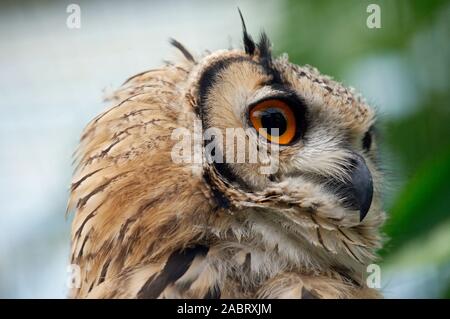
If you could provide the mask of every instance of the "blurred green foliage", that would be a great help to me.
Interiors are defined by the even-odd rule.
[[[338,75],[356,58],[368,54],[372,54],[386,50],[401,49],[408,45],[412,37],[426,25],[432,23],[436,17],[436,13],[444,7],[448,2],[447,0],[432,0],[428,1],[414,0],[383,1],[351,0],[336,1],[328,0],[287,0],[284,7],[282,26],[282,33],[278,35],[276,51],[281,52],[288,51],[292,61],[302,64],[310,64],[320,68],[323,73]],[[368,5],[373,3],[379,4],[381,11],[382,29],[369,29],[366,25],[366,20],[369,15],[366,11]]]
[[[422,248],[420,239],[430,238],[439,226],[450,221],[450,110],[449,75],[450,3],[445,0],[423,1],[416,0],[382,1],[363,1],[357,0],[335,1],[301,1],[287,0],[284,5],[283,21],[281,21],[281,33],[276,36],[276,53],[289,52],[290,61],[299,64],[311,64],[324,73],[334,76],[337,80],[346,82],[346,71],[358,62],[370,57],[388,55],[394,53],[401,57],[411,71],[411,76],[416,77],[419,95],[412,110],[405,110],[402,116],[380,116],[382,162],[386,169],[386,181],[395,180],[387,187],[386,196],[388,219],[384,229],[389,240],[380,253],[384,260],[394,259],[401,250],[412,242],[416,243],[413,249],[419,252]],[[370,30],[366,25],[367,14],[366,9],[371,2],[380,5],[382,28]],[[450,297],[450,281],[446,278],[448,288],[442,292],[441,297]],[[447,254],[443,262],[450,265],[450,248]],[[352,83],[357,89],[359,83]],[[438,60],[437,55],[445,57]],[[450,243],[443,243],[448,248]]]
[[[389,209],[390,218],[384,229],[391,239],[388,244],[389,250],[393,251],[410,238],[415,238],[427,233],[446,219],[450,219],[450,145],[449,140],[450,132],[450,118],[448,112],[442,112],[438,107],[423,107],[419,112],[405,119],[398,121],[390,121],[385,130],[385,140],[400,158],[403,170],[407,172],[407,179],[403,188],[399,190],[393,205]]]

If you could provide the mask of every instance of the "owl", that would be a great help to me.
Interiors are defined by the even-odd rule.
[[[382,294],[366,284],[366,267],[374,261],[383,240],[379,230],[385,218],[380,195],[382,178],[378,168],[374,130],[375,113],[359,95],[310,66],[300,66],[290,63],[287,56],[273,57],[269,38],[263,32],[257,42],[248,34],[243,20],[243,49],[227,49],[195,56],[176,40],[170,41],[181,53],[178,62],[140,73],[128,79],[109,99],[112,106],[92,120],[84,130],[75,154],[75,165],[68,210],[74,212],[71,237],[71,262],[80,268],[78,284],[69,292],[71,298],[379,298]]]

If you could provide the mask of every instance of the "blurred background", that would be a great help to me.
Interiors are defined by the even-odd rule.
[[[71,156],[84,125],[104,108],[102,97],[132,75],[160,65],[163,60],[173,60],[177,55],[168,44],[168,37],[175,37],[194,52],[241,46],[241,29],[237,6],[243,11],[249,31],[255,35],[263,29],[270,35],[275,53],[289,52],[291,62],[311,65],[362,92],[379,113],[379,136],[382,164],[386,177],[386,206],[389,216],[385,231],[388,242],[381,252],[382,290],[386,298],[450,298],[450,292],[450,65],[450,1],[365,1],[357,0],[333,1],[252,1],[9,1],[0,4],[0,298],[65,298],[71,217],[65,215],[71,172]],[[81,29],[67,28],[67,6],[75,2],[81,9]],[[381,10],[381,28],[367,28],[368,4],[378,4]]]

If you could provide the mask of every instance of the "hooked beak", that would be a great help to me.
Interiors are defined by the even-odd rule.
[[[345,206],[351,209],[358,210],[360,214],[360,222],[364,219],[368,212],[372,203],[373,191],[373,183],[372,176],[368,168],[364,159],[361,155],[354,153],[354,156],[351,161],[351,165],[349,168],[349,180],[345,182],[335,180],[329,184],[336,195],[342,199]]]

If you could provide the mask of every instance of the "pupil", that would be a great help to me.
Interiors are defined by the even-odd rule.
[[[279,110],[275,109],[268,109],[263,112],[263,113],[261,117],[261,121],[262,127],[263,127],[267,130],[268,134],[270,134],[273,136],[281,136],[287,129],[287,122],[283,114]],[[278,134],[274,133],[276,132],[271,133],[271,129],[275,128],[279,129],[278,130]]]

